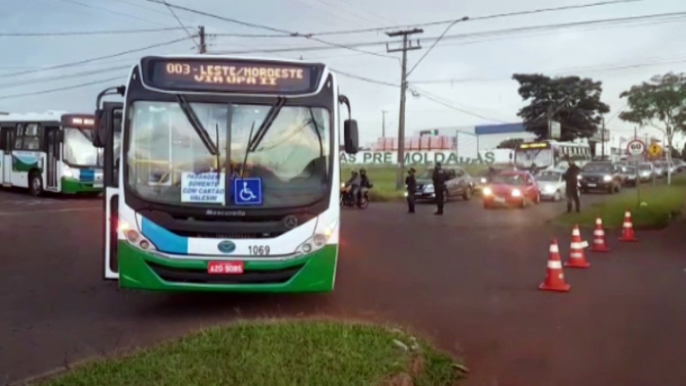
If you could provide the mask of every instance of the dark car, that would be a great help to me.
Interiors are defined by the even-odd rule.
[[[638,168],[634,165],[623,165],[620,167],[622,178],[623,176],[623,181],[624,185],[629,186],[636,186],[638,179]]]
[[[454,197],[461,197],[466,200],[470,199],[474,192],[474,184],[470,175],[460,168],[443,168],[448,175],[448,179],[445,184],[444,201]],[[436,198],[432,177],[433,173],[433,169],[429,169],[423,174],[417,178],[417,189],[414,196],[416,200],[435,200]]]
[[[610,162],[589,162],[581,170],[580,179],[581,191],[585,193],[594,190],[604,190],[611,194],[621,190],[623,178],[620,168]]]
[[[506,171],[494,176],[490,180],[488,186],[483,189],[482,195],[484,208],[488,209],[497,206],[516,206],[523,208],[532,203],[536,204],[540,203],[541,198],[539,186],[531,173],[523,171]]]

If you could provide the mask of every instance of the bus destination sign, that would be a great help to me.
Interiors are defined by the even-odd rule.
[[[531,142],[527,143],[523,143],[519,144],[519,149],[525,150],[532,149],[546,149],[550,148],[550,143],[546,142]]]
[[[316,91],[323,66],[309,64],[303,65],[286,63],[192,58],[144,58],[142,63],[144,82],[152,87],[165,90],[200,92],[229,92],[284,95],[293,94],[304,94]]]

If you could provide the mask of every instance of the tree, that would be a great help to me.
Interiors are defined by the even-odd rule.
[[[510,139],[504,140],[496,147],[499,149],[515,149],[519,146],[518,145],[524,142],[524,140],[520,138],[512,138]]]
[[[665,135],[668,149],[672,149],[674,134],[679,131],[686,132],[686,74],[676,74],[670,73],[663,75],[657,75],[651,78],[649,82],[644,82],[639,85],[632,86],[630,90],[621,93],[620,97],[627,98],[627,110],[618,115],[622,120],[638,124],[642,127],[650,126],[659,130]],[[668,175],[668,183],[671,182],[671,175]]]
[[[529,101],[529,105],[522,108],[518,114],[524,121],[527,131],[533,132],[540,138],[548,138],[548,117],[561,123],[561,140],[567,141],[579,138],[588,138],[596,133],[602,121],[602,115],[609,112],[609,106],[600,101],[602,90],[602,82],[586,78],[582,79],[576,76],[562,77],[553,78],[539,74],[514,74],[513,79],[517,80],[520,85],[518,92],[524,101]]]

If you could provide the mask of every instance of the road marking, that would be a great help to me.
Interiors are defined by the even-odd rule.
[[[0,212],[0,217],[9,216],[23,215],[32,214],[57,213],[73,212],[86,211],[98,210],[102,210],[102,208],[98,206],[99,207],[85,207],[79,208],[57,209],[48,210],[26,211],[2,212]]]

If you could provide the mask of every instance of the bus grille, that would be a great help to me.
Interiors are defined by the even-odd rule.
[[[300,265],[286,269],[265,271],[259,270],[245,270],[242,275],[210,275],[204,270],[177,268],[168,267],[148,262],[151,269],[164,281],[176,283],[211,284],[279,284],[284,283],[291,279],[304,265]]]

